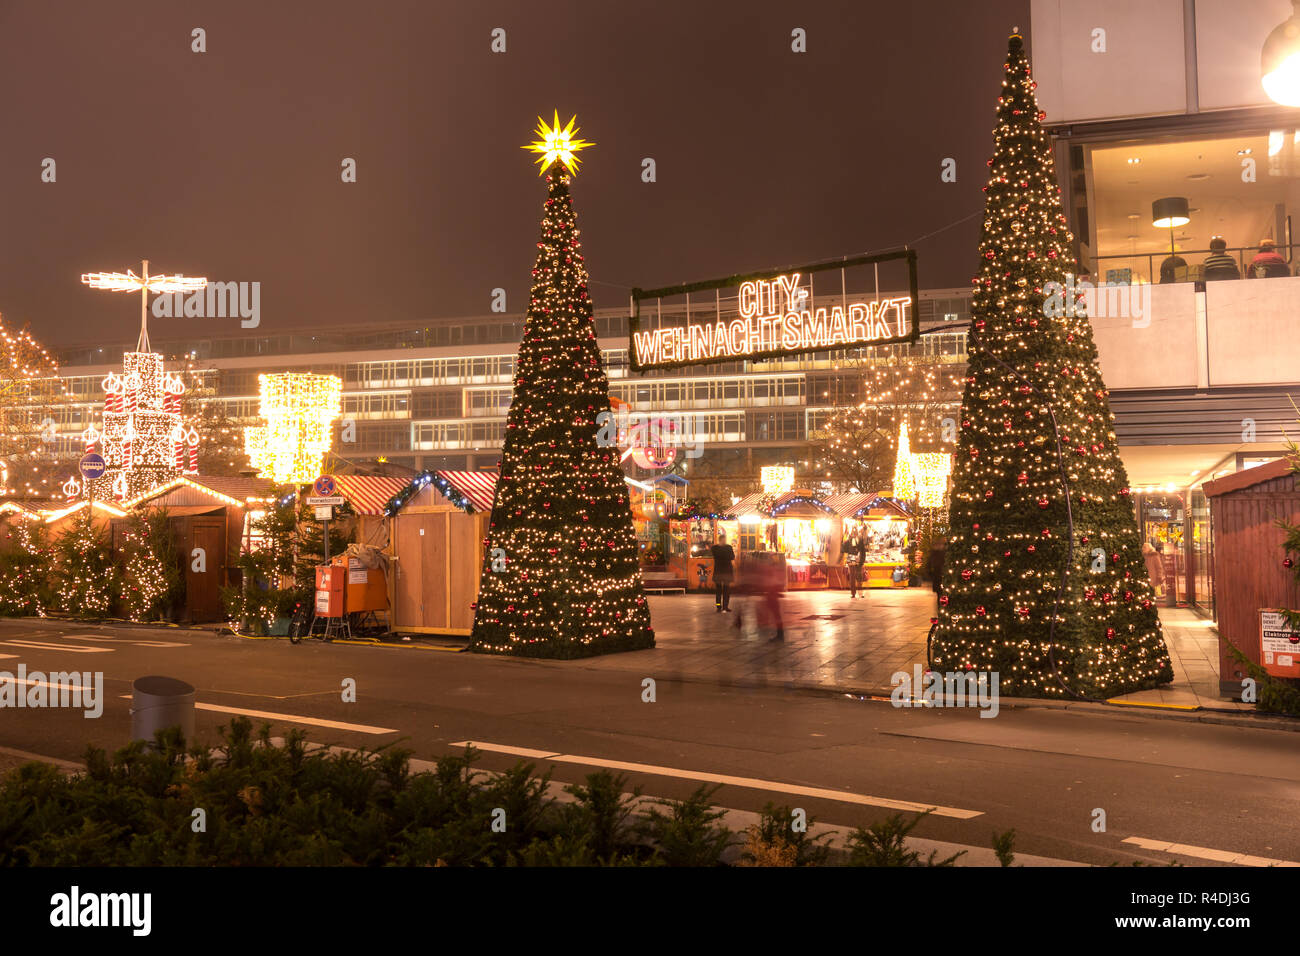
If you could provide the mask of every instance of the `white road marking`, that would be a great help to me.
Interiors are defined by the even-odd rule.
[[[377,727],[368,725],[348,723],[299,715],[286,714],[203,703],[195,703],[196,709],[201,710],[304,724],[332,729],[352,731],[371,734],[381,734],[398,733],[397,729]]]
[[[730,785],[759,790],[825,799],[846,803],[865,805],[916,812],[932,809],[935,815],[960,819],[968,819],[982,815],[983,811],[940,806],[798,785],[747,777],[741,777],[585,756],[560,754],[511,746],[470,741],[461,741],[450,745],[454,747],[472,746],[481,750],[567,763],[583,764],[656,775]]]
[[[183,647],[191,645],[185,643],[142,639],[129,639],[91,635],[66,635],[70,638],[108,643],[121,643],[144,647]]]
[[[1145,849],[1160,851],[1209,860],[1221,863],[1261,867],[1277,866],[1282,867],[1300,867],[1300,862],[1269,858],[1184,844],[1174,843],[1169,841],[1138,837],[1127,837],[1120,842],[1139,846]]]
[[[19,647],[32,650],[46,650],[65,651],[75,653],[112,653],[114,648],[92,647],[49,643],[34,641],[14,640],[12,641],[0,641],[0,645],[6,646]]]

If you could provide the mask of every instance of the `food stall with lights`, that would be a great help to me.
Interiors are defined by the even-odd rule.
[[[768,542],[775,541],[775,547],[770,549],[785,555],[786,583],[788,589],[826,589],[829,585],[829,569],[839,561],[841,520],[823,501],[805,491],[792,491],[782,495],[773,502],[770,509],[771,520],[766,526]]]

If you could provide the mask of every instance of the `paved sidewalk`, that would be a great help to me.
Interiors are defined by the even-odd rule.
[[[927,633],[937,604],[929,589],[871,589],[865,598],[852,599],[842,591],[787,592],[784,598],[785,641],[772,641],[772,631],[759,629],[754,615],[757,599],[742,595],[732,600],[743,626],[735,629],[736,614],[717,614],[710,594],[650,596],[657,648],[571,662],[565,666],[638,672],[650,676],[750,685],[786,686],[885,695],[892,689],[891,676],[898,671],[911,672],[914,665],[925,666]],[[1217,634],[1211,623],[1184,609],[1161,609],[1161,617],[1176,676],[1171,686],[1116,698],[1126,703],[1173,708],[1206,708],[1252,712],[1254,706],[1219,698]]]

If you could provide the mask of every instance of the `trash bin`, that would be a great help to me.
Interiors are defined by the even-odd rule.
[[[181,680],[163,676],[152,675],[139,678],[134,681],[132,691],[131,723],[132,739],[153,742],[157,731],[173,726],[179,726],[187,744],[193,740],[195,720],[195,687]]]

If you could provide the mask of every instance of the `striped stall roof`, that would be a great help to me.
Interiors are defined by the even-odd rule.
[[[438,471],[437,474],[468,499],[477,511],[488,512],[492,511],[498,477],[498,473],[489,471]]]
[[[410,483],[409,479],[380,476],[335,475],[335,481],[342,494],[349,502],[356,513],[376,516],[384,514],[385,505]]]
[[[745,515],[751,515],[766,514],[758,509],[757,504],[764,496],[764,492],[757,492],[744,497],[734,505],[728,509],[728,513],[734,514],[738,518]]]
[[[834,511],[839,517],[852,517],[871,505],[874,500],[879,497],[879,493],[870,493],[866,494],[856,493],[846,494],[833,494],[824,499],[824,503]]]

